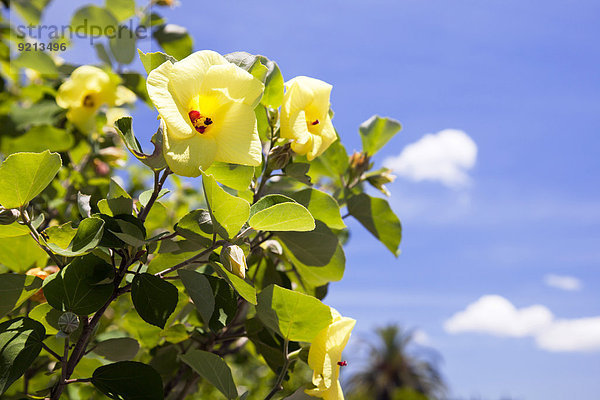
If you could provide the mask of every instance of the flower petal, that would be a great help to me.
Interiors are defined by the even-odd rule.
[[[253,107],[260,102],[265,85],[249,73],[232,63],[227,64],[210,66],[201,84],[200,93],[208,93],[212,90],[217,90],[224,89],[225,94],[230,98],[252,106]]]
[[[285,83],[288,88],[293,102],[292,107],[298,107],[306,110],[309,119],[323,119],[329,110],[330,102],[330,94],[332,89],[332,85],[318,79],[302,76],[298,76]]]
[[[89,133],[94,129],[95,121],[95,117],[97,108],[93,108],[78,106],[80,107],[72,107],[68,110],[66,115],[68,120],[72,122],[81,132],[85,133]]]
[[[215,161],[225,162],[244,165],[257,166],[262,162],[262,149],[260,139],[258,134],[256,117],[253,108],[246,104],[239,102],[231,102],[226,112],[222,113],[223,117],[223,121],[216,121],[214,128],[217,128],[209,135],[215,138],[218,145]]]
[[[181,139],[193,137],[196,133],[189,120],[184,119],[184,115],[187,116],[187,111],[175,98],[171,92],[170,87],[170,81],[173,77],[174,73],[174,66],[170,61],[166,61],[158,67],[151,71],[147,79],[147,88],[150,99],[154,104],[161,116],[169,127],[169,135],[173,138],[177,138]]]
[[[321,124],[321,129],[318,135],[313,135],[314,141],[313,147],[307,154],[307,160],[310,161],[324,153],[331,144],[337,140],[337,134],[330,118],[328,114],[326,118]]]
[[[215,140],[210,137],[199,135],[194,135],[189,138],[180,139],[171,135],[169,127],[165,124],[163,132],[163,153],[168,166],[175,173],[179,175],[191,177],[198,177],[201,173],[201,169],[207,169],[213,162],[217,147]]]
[[[214,65],[229,64],[227,60],[218,53],[208,50],[202,50],[194,53],[175,63],[172,68],[170,88],[177,98],[176,100],[186,108],[191,99],[199,94],[201,85],[209,68]],[[186,109],[186,115],[189,110]]]
[[[130,103],[134,103],[137,99],[137,97],[135,93],[126,87],[124,86],[119,85],[116,89],[116,93],[115,104],[116,106],[120,106],[124,104]]]

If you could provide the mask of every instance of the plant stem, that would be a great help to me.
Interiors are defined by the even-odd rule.
[[[62,267],[64,265],[49,248],[44,244],[43,244],[39,234],[34,226],[33,226],[26,210],[22,207],[20,211],[22,222],[29,228],[31,236],[35,240],[39,247],[43,249],[50,257],[54,261],[58,267]]]
[[[219,247],[220,247],[227,242],[223,240],[215,242],[212,246],[206,249],[200,253],[194,256],[189,259],[155,274],[157,276],[161,278],[168,274],[181,268],[191,264],[197,261],[206,255],[210,253]]]
[[[51,400],[59,399],[64,389],[65,384],[67,376],[67,370],[69,347],[69,338],[68,335],[65,339],[64,350],[64,354],[61,358],[61,377],[58,385],[54,387],[51,393]]]
[[[288,369],[290,362],[288,351],[289,345],[289,340],[285,338],[284,345],[284,357],[285,355],[284,364],[282,367],[281,371],[273,388],[265,398],[264,400],[269,400],[278,392],[283,389],[282,384]]]
[[[78,379],[71,379],[65,380],[65,384],[78,383],[80,383],[91,382],[92,378],[82,378]]]
[[[59,355],[55,352],[49,347],[45,344],[46,343],[41,342],[42,347],[49,353],[53,356],[59,361],[61,361],[61,356]]]
[[[155,171],[154,189],[150,198],[146,206],[142,208],[137,218],[143,223],[147,217],[152,207],[157,199],[164,184],[167,178],[171,173],[170,169],[165,169],[163,173],[162,177],[159,178],[160,171]]]

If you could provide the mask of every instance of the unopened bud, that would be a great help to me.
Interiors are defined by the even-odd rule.
[[[19,210],[15,209],[10,209],[0,208],[0,225],[7,225],[11,224],[16,221],[20,217],[20,213]]]
[[[221,252],[220,257],[222,263],[229,271],[243,279],[245,278],[245,272],[247,268],[245,256],[243,250],[239,246],[235,245],[229,245],[231,246],[224,247]]]
[[[269,153],[269,159],[268,166],[271,171],[276,170],[284,168],[290,161],[292,152],[290,143],[286,143],[285,145],[279,146],[274,146]]]
[[[395,180],[396,176],[391,174],[391,169],[385,168],[376,172],[365,175],[366,180],[374,187],[379,190],[387,196],[390,196],[390,191],[383,185],[391,183]]]
[[[371,166],[370,162],[370,158],[367,154],[363,152],[359,153],[355,151],[352,156],[351,155],[349,159],[350,169],[350,181],[358,178],[365,172],[369,170]]]
[[[283,254],[283,250],[281,244],[276,240],[268,240],[260,244],[260,247],[266,251],[270,252],[277,255],[281,255]]]
[[[79,326],[79,317],[75,314],[71,312],[65,312],[59,317],[58,321],[58,325],[61,331],[65,334],[70,334],[76,331]]]
[[[94,159],[93,162],[94,168],[97,175],[102,176],[107,176],[110,172],[110,166],[106,163],[98,159]]]

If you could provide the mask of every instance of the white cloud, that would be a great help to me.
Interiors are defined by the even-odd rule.
[[[582,285],[581,281],[575,277],[551,274],[549,274],[544,277],[544,283],[549,286],[552,287],[567,291],[577,291],[581,289]]]
[[[467,173],[475,164],[477,156],[477,144],[464,132],[459,130],[447,129],[434,134],[427,134],[417,142],[407,145],[398,156],[387,158],[384,162],[385,166],[394,170],[397,175],[416,181],[426,180],[437,181],[449,187],[454,188],[464,187],[470,183],[470,178]]]
[[[536,343],[540,348],[551,351],[591,351],[600,350],[600,317],[557,320],[548,329],[541,332],[536,338]]]
[[[508,300],[498,295],[486,295],[469,305],[466,309],[455,314],[445,323],[444,327],[446,331],[451,333],[472,332],[486,333],[498,336],[521,337],[532,335],[539,331],[551,323],[553,319],[552,313],[546,307],[539,305],[518,309]]]
[[[445,322],[444,329],[450,333],[476,332],[489,334],[497,336],[520,337],[534,337],[537,346],[544,350],[560,352],[568,352],[579,351],[583,352],[600,351],[600,317],[596,317],[573,319],[554,319],[553,315],[549,309],[541,305],[536,305],[518,309],[509,300],[497,295],[485,295],[470,305],[463,311],[458,312]]]

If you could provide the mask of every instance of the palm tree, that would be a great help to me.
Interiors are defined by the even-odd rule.
[[[427,360],[416,355],[408,349],[413,342],[413,332],[404,330],[396,325],[390,325],[376,330],[378,340],[376,344],[369,343],[370,349],[367,367],[349,378],[346,390],[349,400],[367,399],[372,400],[414,400],[440,399],[445,396],[446,388],[435,362]]]

